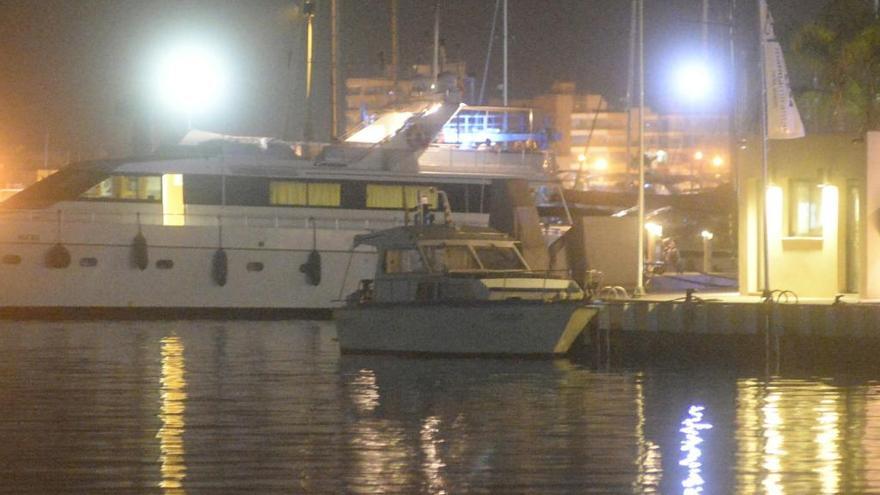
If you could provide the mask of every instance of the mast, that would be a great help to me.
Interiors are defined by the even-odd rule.
[[[331,120],[330,139],[335,140],[338,130],[337,85],[337,75],[338,67],[337,63],[338,41],[338,7],[337,0],[331,0],[331,62],[330,85]]]
[[[503,106],[508,106],[508,0],[503,0]]]
[[[391,77],[393,81],[393,87],[395,91],[397,90],[399,58],[398,25],[399,4],[397,0],[391,0]]]
[[[439,9],[439,0],[435,5],[434,27],[433,34],[433,53],[432,74],[432,78],[435,84],[436,84],[439,72],[439,16],[440,18]]]
[[[314,5],[311,1],[307,1],[304,5],[303,10],[307,20],[307,29],[306,33],[307,39],[307,47],[306,86],[306,98],[311,99],[312,76],[313,70],[313,29]]]
[[[629,53],[627,75],[627,81],[625,103],[627,116],[626,131],[626,169],[627,175],[631,180],[632,168],[632,142],[632,109],[633,97],[635,53],[636,44],[635,37],[637,21],[637,0],[630,0],[630,7],[631,11],[629,33]]]
[[[701,31],[701,36],[702,46],[704,61],[708,60],[708,17],[709,9],[708,0],[702,0]]]
[[[304,3],[303,12],[306,17],[306,80],[305,119],[302,131],[302,138],[308,142],[313,139],[312,108],[312,97],[311,92],[313,72],[313,24],[315,12],[314,2],[309,0]],[[288,121],[285,126],[286,130],[289,123],[289,114]]]
[[[645,124],[644,120],[645,106],[644,65],[644,17],[643,0],[638,0],[638,60],[639,68],[638,72],[639,82],[639,166],[638,197],[638,250],[637,285],[633,295],[640,296],[646,294],[643,280],[645,256],[644,250],[645,244],[645,198],[644,194],[645,168],[645,143],[644,136]]]
[[[497,22],[497,18],[501,0],[496,0],[490,31],[489,40],[481,85],[478,102],[480,105],[484,104],[484,96],[486,84],[493,46],[494,41],[495,29]]]
[[[767,13],[765,3],[761,0],[757,0],[758,6],[758,33],[760,37],[759,46],[759,54],[761,94],[761,140],[762,162],[761,193],[758,199],[761,209],[761,245],[763,276],[762,292],[765,297],[769,296],[770,292],[769,267],[769,255],[768,228],[767,193],[769,185],[768,142],[768,119],[767,96],[766,67],[766,47],[765,24]]]

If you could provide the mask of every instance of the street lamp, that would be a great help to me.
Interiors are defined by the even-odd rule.
[[[705,60],[695,60],[684,62],[680,65],[674,74],[673,84],[678,95],[683,101],[693,103],[706,103],[711,99],[716,91],[717,82],[715,81],[714,70]]]
[[[192,118],[195,113],[206,111],[217,104],[226,92],[228,80],[227,71],[222,59],[214,50],[203,44],[190,42],[178,45],[170,49],[159,59],[156,75],[156,89],[162,103],[172,111],[186,113],[188,129],[192,129]]]
[[[712,271],[712,241],[714,237],[714,233],[708,230],[704,230],[701,232],[701,236],[703,243],[703,273],[709,273]]]

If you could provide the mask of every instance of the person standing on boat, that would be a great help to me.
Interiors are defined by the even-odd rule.
[[[430,203],[427,195],[419,193],[419,204],[417,214],[418,223],[425,225],[429,225],[433,224],[434,218],[434,214],[430,210]]]

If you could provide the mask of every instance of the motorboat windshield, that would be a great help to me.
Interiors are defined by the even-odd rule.
[[[501,246],[489,244],[482,245],[456,244],[444,244],[424,245],[422,247],[427,264],[433,272],[468,271],[520,271],[528,269],[521,257],[514,246]]]

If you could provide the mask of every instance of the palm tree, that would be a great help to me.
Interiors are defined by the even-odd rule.
[[[880,45],[880,21],[867,0],[833,0],[828,5],[819,20],[802,27],[793,37],[792,46],[795,57],[793,61],[792,72],[798,104],[802,109],[807,126],[814,131],[863,131],[880,129]]]

